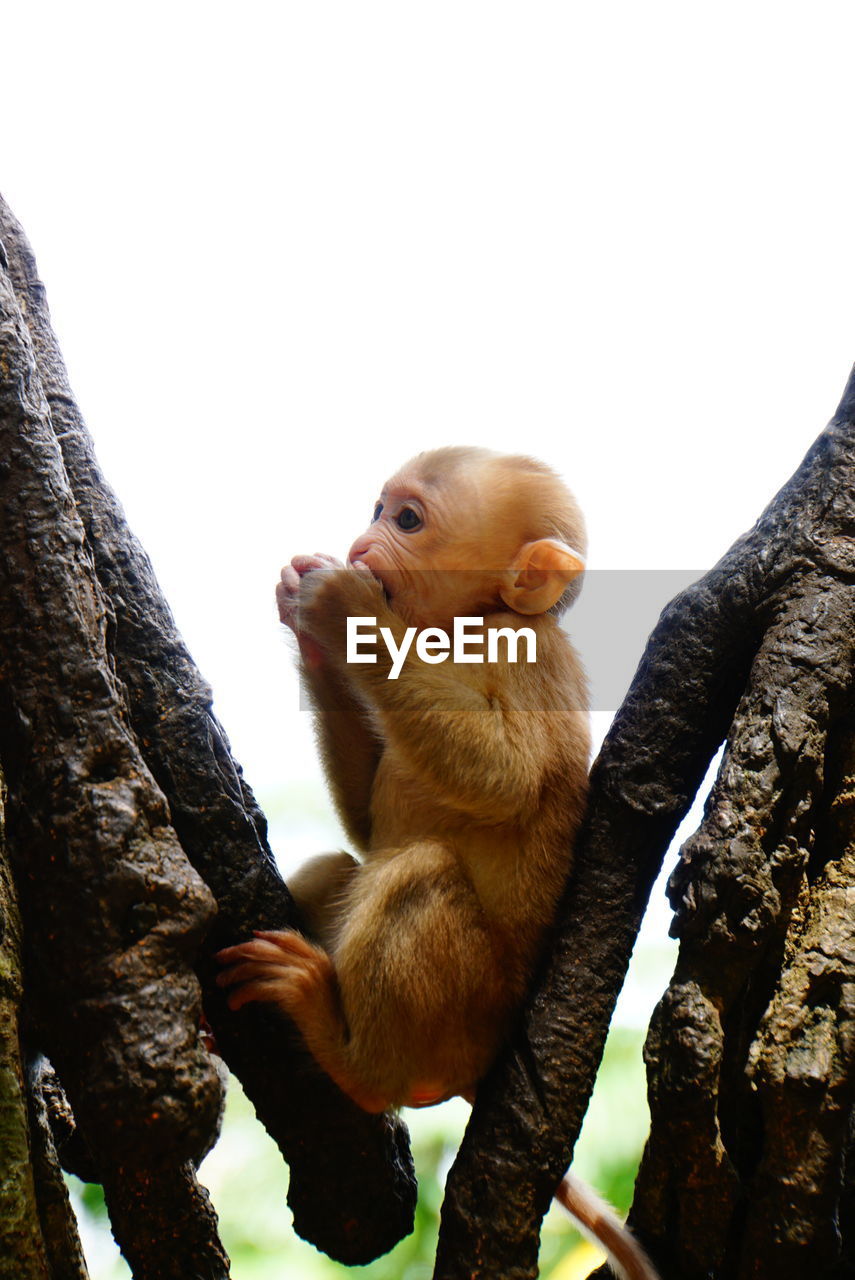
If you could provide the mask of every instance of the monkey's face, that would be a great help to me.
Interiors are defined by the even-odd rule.
[[[365,564],[381,582],[394,610],[410,625],[450,627],[455,616],[482,616],[501,606],[500,585],[512,557],[513,538],[490,509],[483,468],[470,468],[439,479],[425,476],[415,464],[410,464],[386,483],[375,506],[371,523],[350,549],[347,562]]]

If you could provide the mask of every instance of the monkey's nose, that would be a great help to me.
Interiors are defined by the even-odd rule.
[[[347,561],[349,565],[355,561],[363,558],[366,553],[369,552],[372,546],[372,542],[370,538],[367,534],[362,534],[352,545],[347,555]]]

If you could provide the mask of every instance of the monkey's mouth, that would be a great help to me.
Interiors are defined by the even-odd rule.
[[[370,565],[366,565],[374,578],[381,586],[383,590],[384,600],[388,605],[393,598],[393,594],[390,588],[388,578],[385,574],[374,567]]]

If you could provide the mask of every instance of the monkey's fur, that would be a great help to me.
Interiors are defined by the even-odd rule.
[[[367,1110],[433,1101],[459,1093],[471,1095],[496,1053],[523,996],[566,877],[585,795],[589,745],[585,675],[552,610],[581,572],[585,530],[576,504],[554,475],[539,463],[465,448],[420,455],[384,487],[381,512],[349,554],[359,567],[318,572],[334,562],[324,557],[296,558],[278,591],[282,615],[304,644],[304,676],[316,714],[320,747],[337,807],[363,862],[341,854],[321,855],[298,872],[289,885],[322,949],[296,934],[266,935],[235,949],[222,981],[237,984],[230,999],[235,1007],[247,999],[272,1000],[293,1016],[318,1062]],[[537,662],[427,665],[411,652],[394,681],[387,649],[378,644],[375,665],[345,662],[346,617],[373,617],[400,642],[407,625],[451,627],[454,616],[483,617],[486,626],[534,629],[537,640]],[[402,530],[397,522],[404,507],[421,521],[415,530]],[[524,547],[540,546],[542,566],[534,567]]]
[[[445,449],[417,456],[385,485],[372,523],[350,550],[347,569],[326,555],[295,557],[277,588],[280,616],[300,640],[303,676],[312,701],[321,753],[337,809],[362,860],[341,852],[313,858],[288,882],[312,935],[265,933],[220,954],[233,1009],[250,1000],[273,1001],[295,1020],[314,1058],[355,1101],[372,1112],[399,1105],[428,1105],[459,1093],[472,1099],[521,1005],[571,865],[573,843],[585,802],[589,748],[586,677],[557,617],[578,593],[585,550],[584,524],[576,502],[553,472],[531,459],[472,449]],[[536,661],[428,664],[410,650],[397,679],[388,679],[393,661],[381,643],[373,665],[345,661],[347,617],[373,618],[401,644],[407,626],[452,628],[454,616],[483,618],[485,627],[530,628],[536,633]],[[583,1217],[598,1213],[573,1185],[565,1191]]]

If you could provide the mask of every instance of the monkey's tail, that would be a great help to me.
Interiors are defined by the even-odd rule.
[[[660,1280],[658,1273],[640,1245],[612,1208],[587,1184],[571,1173],[566,1173],[554,1196],[576,1221],[585,1233],[607,1251],[612,1269],[621,1280]]]

